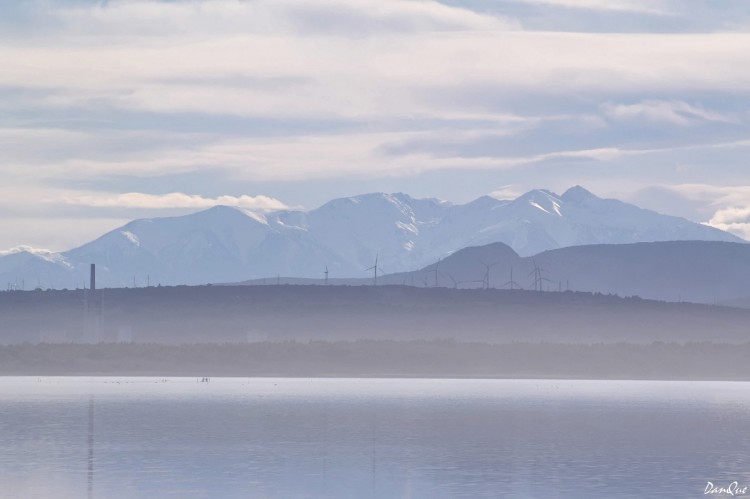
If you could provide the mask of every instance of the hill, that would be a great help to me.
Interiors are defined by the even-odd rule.
[[[547,251],[531,257],[522,257],[506,245],[500,243],[462,249],[440,261],[413,272],[378,275],[378,283],[424,287],[523,289],[554,291],[582,291],[676,302],[680,301],[750,307],[747,297],[750,292],[750,245],[738,243],[695,241],[675,241],[669,242],[579,246]],[[353,285],[372,285],[374,276],[366,278],[330,280],[331,283]],[[281,278],[278,282],[290,284],[321,284],[323,280]],[[277,282],[273,279],[248,281],[243,284],[257,285]]]
[[[750,342],[750,310],[681,303],[670,303],[577,292],[545,292],[497,290],[469,290],[399,286],[249,286],[156,287],[135,289],[108,289],[96,292],[102,304],[101,327],[97,334],[101,342],[133,341],[141,343],[238,343],[266,341],[438,340],[505,344],[515,342],[600,343],[633,343],[706,341],[728,343]],[[94,336],[84,334],[84,291],[0,292],[0,343],[54,343],[91,341]]]

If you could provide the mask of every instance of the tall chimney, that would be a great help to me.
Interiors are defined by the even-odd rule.
[[[90,290],[93,290],[92,291],[96,289],[96,270],[95,265],[93,262],[90,266]]]

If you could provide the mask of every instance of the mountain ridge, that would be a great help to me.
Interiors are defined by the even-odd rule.
[[[498,242],[487,245],[464,248],[441,260],[414,271],[381,275],[376,282],[380,285],[406,285],[429,288],[433,287],[471,289],[517,289],[543,291],[574,291],[629,296],[661,301],[712,304],[720,303],[749,308],[747,296],[750,296],[750,245],[746,244],[718,241],[667,241],[629,244],[575,246],[546,251],[530,257],[522,257],[506,244]],[[373,275],[367,278],[331,280],[331,284],[360,285],[373,285]],[[321,279],[306,280],[287,279],[279,281],[283,284],[323,284]],[[238,284],[261,285],[263,281],[255,280]]]
[[[393,273],[421,268],[466,247],[505,242],[523,257],[570,246],[677,240],[709,240],[745,242],[732,234],[676,217],[665,216],[618,200],[600,198],[579,185],[559,195],[544,189],[532,190],[513,200],[499,200],[486,195],[466,204],[454,204],[434,198],[417,199],[403,193],[373,193],[334,199],[310,211],[288,210],[263,213],[220,205],[185,216],[136,219],[70,251],[47,253],[27,249],[0,257],[0,278],[9,283],[22,282],[47,288],[77,287],[85,282],[89,263],[98,263],[102,286],[118,287],[151,284],[201,284],[286,275],[318,278],[327,267],[332,275],[357,277],[377,259],[382,271]]]

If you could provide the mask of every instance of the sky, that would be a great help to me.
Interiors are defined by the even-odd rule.
[[[0,249],[24,245],[55,250],[71,249],[134,218],[177,215],[224,203],[263,211],[289,208],[312,209],[333,198],[372,192],[399,192],[463,203],[485,194],[508,199],[537,187],[559,192],[579,183],[602,197],[612,197],[750,237],[750,11],[745,0],[155,0],[32,0],[0,3]]]

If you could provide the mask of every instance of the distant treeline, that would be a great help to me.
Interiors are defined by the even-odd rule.
[[[232,344],[185,344],[179,345],[120,343],[82,344],[23,344],[0,346],[0,375],[104,375],[193,376],[366,377],[439,377],[618,379],[706,380],[750,380],[750,343],[739,344],[696,343],[606,344],[515,343],[505,344],[464,343],[447,340],[421,341],[378,341],[362,340],[353,342],[297,341]]]
[[[270,285],[266,286],[196,286],[98,290],[94,293],[79,291],[21,291],[0,293],[0,344],[29,343],[91,343],[95,342],[184,343],[233,343],[292,340],[302,341],[405,340],[453,339],[457,341],[506,344],[512,342],[595,343],[708,342],[741,344],[750,341],[750,310],[681,303],[669,303],[578,292],[541,292],[510,290],[468,290],[441,288],[416,288],[405,286],[314,286]]]

